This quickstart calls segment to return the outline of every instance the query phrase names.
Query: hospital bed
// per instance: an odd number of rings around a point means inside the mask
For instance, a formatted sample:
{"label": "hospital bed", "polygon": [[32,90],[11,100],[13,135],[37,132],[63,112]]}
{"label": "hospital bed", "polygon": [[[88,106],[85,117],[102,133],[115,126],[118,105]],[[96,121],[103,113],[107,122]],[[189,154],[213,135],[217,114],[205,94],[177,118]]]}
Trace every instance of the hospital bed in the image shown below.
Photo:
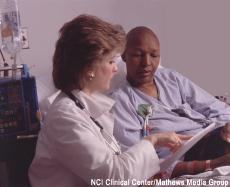
{"label": "hospital bed", "polygon": [[[230,166],[223,166],[225,167],[220,167],[213,170],[214,171],[209,171],[195,175],[185,175],[174,179],[172,180],[179,181],[185,181],[182,183],[175,184],[172,185],[178,187],[181,186],[230,186]],[[52,79],[52,75],[50,71],[50,74],[42,77],[38,77],[37,80],[38,97],[40,109],[43,116],[44,118],[50,106],[60,91],[56,90],[53,84]],[[118,70],[118,71],[114,76],[111,82],[111,85],[109,91],[104,94],[110,94],[123,85],[126,75],[126,67],[124,62],[123,62],[121,58],[119,58],[117,62]],[[155,185],[158,186],[173,186],[171,185],[173,184],[165,184],[163,185]],[[159,68],[163,68],[160,64]]]}

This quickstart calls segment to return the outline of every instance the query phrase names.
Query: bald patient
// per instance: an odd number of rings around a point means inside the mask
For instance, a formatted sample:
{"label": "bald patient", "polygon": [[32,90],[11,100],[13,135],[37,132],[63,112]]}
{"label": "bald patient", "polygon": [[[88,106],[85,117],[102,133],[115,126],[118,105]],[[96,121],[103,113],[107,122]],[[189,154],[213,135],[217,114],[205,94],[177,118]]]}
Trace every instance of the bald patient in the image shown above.
{"label": "bald patient", "polygon": [[[150,29],[146,27],[136,27],[127,34],[127,41],[125,50],[121,57],[126,64],[127,70],[127,77],[126,84],[114,93],[113,97],[116,101],[113,110],[115,118],[114,134],[121,144],[124,150],[141,140],[146,134],[150,134],[158,132],[176,132],[176,133],[193,135],[200,131],[209,124],[216,121],[222,123],[224,126],[216,130],[198,144],[203,150],[203,152],[208,153],[208,157],[199,154],[196,150],[201,148],[195,148],[188,153],[185,159],[190,160],[198,160],[196,161],[186,161],[175,163],[175,167],[171,168],[173,172],[168,171],[168,174],[174,177],[186,174],[194,174],[198,173],[221,166],[230,165],[230,154],[227,154],[226,147],[229,147],[230,135],[230,108],[227,104],[220,101],[199,87],[191,81],[179,73],[173,70],[165,68],[158,68],[160,60],[160,43],[155,33]],[[158,157],[164,158],[171,154],[171,149],[157,149]],[[144,122],[147,114],[142,111],[148,111],[150,105],[151,109],[148,115],[150,116],[147,127]],[[218,148],[216,152],[212,150]]]}

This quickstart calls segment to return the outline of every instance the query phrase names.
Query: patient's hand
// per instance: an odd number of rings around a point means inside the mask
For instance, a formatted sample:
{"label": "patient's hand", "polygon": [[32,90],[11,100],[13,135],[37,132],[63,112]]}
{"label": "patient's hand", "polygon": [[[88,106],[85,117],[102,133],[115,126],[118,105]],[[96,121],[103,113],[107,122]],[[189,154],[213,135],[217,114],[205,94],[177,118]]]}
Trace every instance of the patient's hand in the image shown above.
{"label": "patient's hand", "polygon": [[150,136],[145,137],[145,139],[150,141],[153,145],[160,146],[164,146],[170,148],[172,150],[176,150],[182,145],[182,141],[184,141],[189,139],[193,136],[177,134],[173,132],[169,133],[157,133]]}
{"label": "patient's hand", "polygon": [[221,135],[222,139],[228,142],[230,142],[230,122],[226,123],[225,125],[221,130]]}
{"label": "patient's hand", "polygon": [[230,153],[226,154],[211,161],[211,167],[212,169],[222,166],[230,165]]}

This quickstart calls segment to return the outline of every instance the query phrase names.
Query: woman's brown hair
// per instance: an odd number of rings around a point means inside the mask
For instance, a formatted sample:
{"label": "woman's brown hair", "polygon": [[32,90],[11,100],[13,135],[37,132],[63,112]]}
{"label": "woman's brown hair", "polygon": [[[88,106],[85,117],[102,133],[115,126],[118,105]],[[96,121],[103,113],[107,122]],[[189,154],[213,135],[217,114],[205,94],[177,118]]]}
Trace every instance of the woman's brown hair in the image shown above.
{"label": "woman's brown hair", "polygon": [[60,36],[56,43],[56,46],[53,58],[53,72],[52,72],[54,84],[56,88],[66,92],[70,91],[74,89],[82,89],[81,81],[83,73],[86,67],[90,67],[95,61],[99,61],[103,59],[106,55],[110,54],[113,50],[118,50],[122,51],[124,47],[125,39],[125,32],[121,26],[113,25],[98,18],[94,16],[88,15],[80,15],[71,21],[64,24],[60,31]]}

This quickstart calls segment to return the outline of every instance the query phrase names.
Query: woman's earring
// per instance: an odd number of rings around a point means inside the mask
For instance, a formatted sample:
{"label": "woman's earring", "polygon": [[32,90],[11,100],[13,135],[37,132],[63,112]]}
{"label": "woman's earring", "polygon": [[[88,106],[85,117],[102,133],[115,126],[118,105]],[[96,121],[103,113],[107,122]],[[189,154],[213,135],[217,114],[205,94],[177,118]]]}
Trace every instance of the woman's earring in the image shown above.
{"label": "woman's earring", "polygon": [[89,80],[92,80],[95,76],[93,72],[92,71],[89,75]]}

